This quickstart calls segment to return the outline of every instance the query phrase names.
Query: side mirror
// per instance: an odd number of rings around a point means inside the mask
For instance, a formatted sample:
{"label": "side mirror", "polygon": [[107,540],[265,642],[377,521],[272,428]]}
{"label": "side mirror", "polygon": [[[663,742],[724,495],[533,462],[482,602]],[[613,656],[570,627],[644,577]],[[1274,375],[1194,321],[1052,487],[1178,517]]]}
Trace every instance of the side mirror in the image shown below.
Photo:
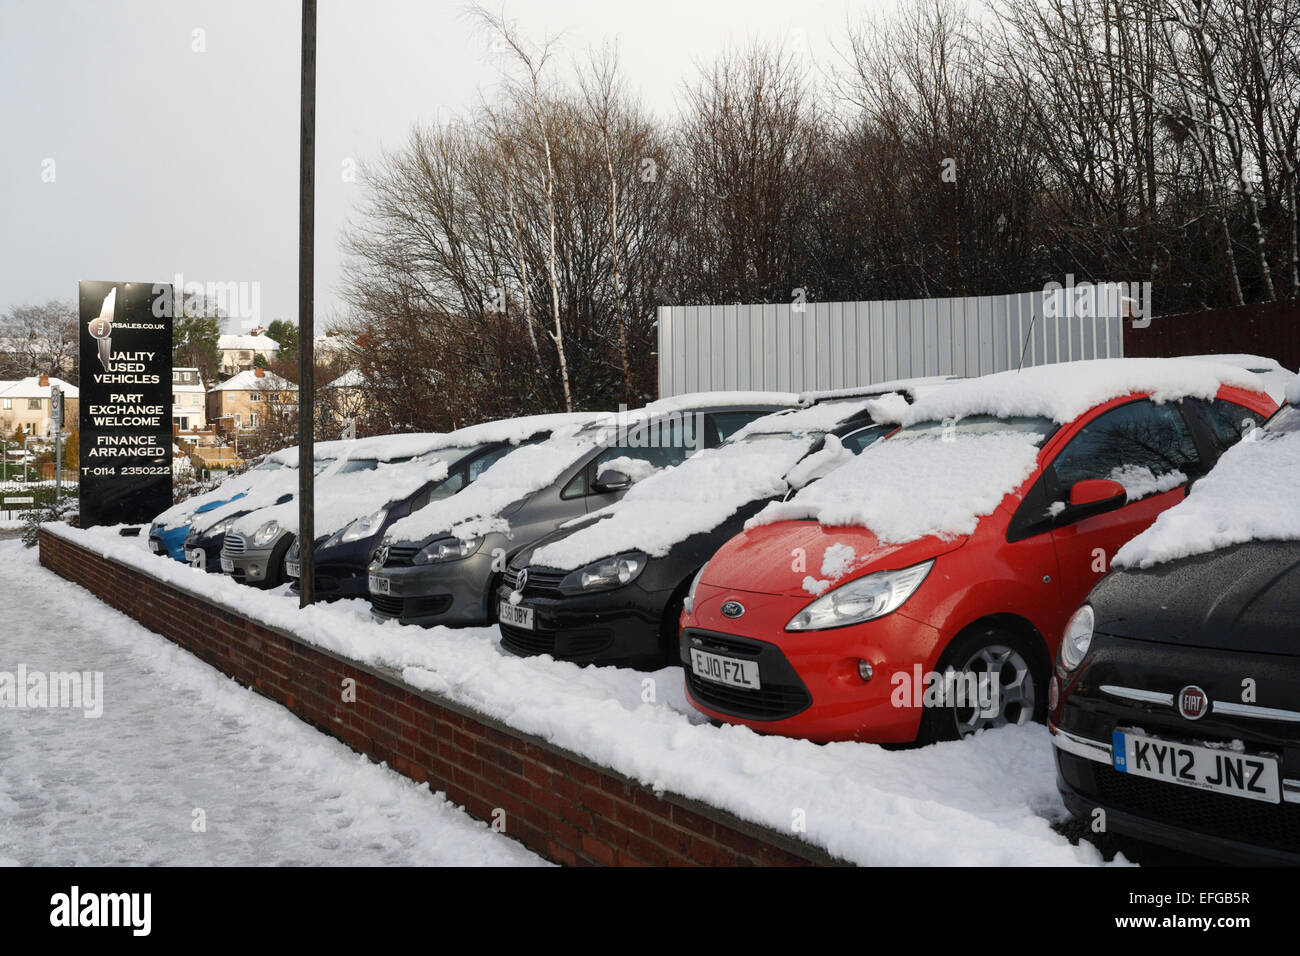
{"label": "side mirror", "polygon": [[602,493],[623,491],[629,488],[633,483],[631,477],[622,471],[612,468],[601,472],[598,476],[595,483],[595,490]]}
{"label": "side mirror", "polygon": [[1118,509],[1128,502],[1127,493],[1123,485],[1117,481],[1109,479],[1087,479],[1076,482],[1070,489],[1068,506],[1059,515],[1059,523],[1076,521]]}

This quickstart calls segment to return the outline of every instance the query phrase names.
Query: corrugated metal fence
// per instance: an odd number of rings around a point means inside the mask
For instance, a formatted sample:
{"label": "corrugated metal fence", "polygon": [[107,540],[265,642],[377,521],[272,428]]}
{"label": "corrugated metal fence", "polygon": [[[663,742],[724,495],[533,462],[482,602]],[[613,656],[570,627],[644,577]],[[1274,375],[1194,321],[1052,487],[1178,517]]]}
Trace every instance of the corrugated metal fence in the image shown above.
{"label": "corrugated metal fence", "polygon": [[819,303],[731,305],[661,307],[658,311],[659,395],[665,397],[695,391],[743,389],[793,391],[840,388],[908,377],[945,374],[976,375],[1018,367],[1023,349],[1025,366],[1086,358],[1123,355],[1120,294],[1094,296],[1100,304],[1077,309],[1069,294],[1040,292],[961,298]]}

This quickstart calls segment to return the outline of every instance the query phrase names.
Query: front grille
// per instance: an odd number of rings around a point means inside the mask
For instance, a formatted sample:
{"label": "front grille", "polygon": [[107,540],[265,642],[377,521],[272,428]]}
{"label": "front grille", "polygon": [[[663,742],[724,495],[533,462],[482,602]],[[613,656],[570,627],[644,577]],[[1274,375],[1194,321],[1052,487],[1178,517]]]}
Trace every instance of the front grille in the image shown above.
{"label": "front grille", "polygon": [[558,586],[569,572],[541,567],[529,567],[525,569],[507,569],[503,576],[505,585],[513,590],[519,590],[518,583],[521,570],[527,570],[527,575],[522,594],[552,597],[563,596]]}
{"label": "front grille", "polygon": [[502,636],[502,645],[511,652],[525,656],[545,654],[554,655],[556,632],[533,631],[500,625]]}
{"label": "front grille", "polygon": [[762,687],[758,690],[719,684],[698,678],[687,661],[684,666],[688,689],[696,700],[712,709],[746,719],[777,720],[792,716],[808,708],[812,702],[811,695],[776,646],[715,633],[688,629],[685,633],[687,647],[699,646],[703,650],[728,656],[759,662]]}
{"label": "front grille", "polygon": [[223,553],[228,555],[243,554],[247,548],[247,543],[245,537],[240,534],[229,533],[224,536],[222,548]]}
{"label": "front grille", "polygon": [[371,593],[370,600],[373,608],[384,615],[407,618],[445,613],[451,607],[452,601],[451,595],[441,595],[430,597],[411,597],[405,598]]}
{"label": "front grille", "polygon": [[382,595],[370,594],[370,600],[373,608],[383,614],[400,618],[403,610],[404,602],[402,598]]}
{"label": "front grille", "polygon": [[1257,846],[1300,852],[1300,805],[1285,803],[1275,805],[1198,790],[1127,774],[1099,764],[1094,767],[1098,802],[1117,810],[1128,812],[1135,816],[1205,834]]}
{"label": "front grille", "polygon": [[388,551],[388,556],[384,567],[399,567],[412,566],[415,555],[419,553],[420,547],[412,545],[390,545]]}
{"label": "front grille", "polygon": [[500,624],[503,647],[511,652],[525,656],[541,654],[547,654],[564,659],[588,657],[608,648],[614,637],[609,629],[597,629],[573,631],[543,631],[522,629]]}

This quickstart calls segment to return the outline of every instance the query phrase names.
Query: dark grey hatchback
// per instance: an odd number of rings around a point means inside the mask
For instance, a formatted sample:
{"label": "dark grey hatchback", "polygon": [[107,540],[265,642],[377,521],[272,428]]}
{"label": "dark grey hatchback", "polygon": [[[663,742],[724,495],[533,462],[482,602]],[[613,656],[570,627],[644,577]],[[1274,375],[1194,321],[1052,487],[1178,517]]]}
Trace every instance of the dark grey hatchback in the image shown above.
{"label": "dark grey hatchback", "polygon": [[1233,447],[1187,497],[1116,555],[1116,569],[1099,583],[1067,626],[1049,693],[1049,725],[1056,754],[1059,788],[1069,809],[1091,826],[1225,862],[1300,864],[1300,502],[1294,490],[1300,471],[1300,409],[1284,405],[1259,432]]}

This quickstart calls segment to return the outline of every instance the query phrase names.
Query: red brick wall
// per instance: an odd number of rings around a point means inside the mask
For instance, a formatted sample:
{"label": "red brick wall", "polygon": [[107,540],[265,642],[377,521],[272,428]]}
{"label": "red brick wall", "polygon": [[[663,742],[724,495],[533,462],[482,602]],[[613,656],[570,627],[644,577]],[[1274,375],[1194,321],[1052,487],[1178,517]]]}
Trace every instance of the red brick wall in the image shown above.
{"label": "red brick wall", "polygon": [[[654,792],[610,770],[432,694],[403,684],[399,676],[313,647],[290,634],[249,620],[205,597],[184,591],[44,531],[40,535],[40,562],[247,687],[287,707],[301,719],[416,781],[425,782],[482,820],[492,822],[504,812],[504,831],[540,854],[558,863],[593,865],[799,865],[836,863],[826,853],[781,833],[752,825],[698,801]],[[356,680],[355,704],[343,702],[343,680]]]}

